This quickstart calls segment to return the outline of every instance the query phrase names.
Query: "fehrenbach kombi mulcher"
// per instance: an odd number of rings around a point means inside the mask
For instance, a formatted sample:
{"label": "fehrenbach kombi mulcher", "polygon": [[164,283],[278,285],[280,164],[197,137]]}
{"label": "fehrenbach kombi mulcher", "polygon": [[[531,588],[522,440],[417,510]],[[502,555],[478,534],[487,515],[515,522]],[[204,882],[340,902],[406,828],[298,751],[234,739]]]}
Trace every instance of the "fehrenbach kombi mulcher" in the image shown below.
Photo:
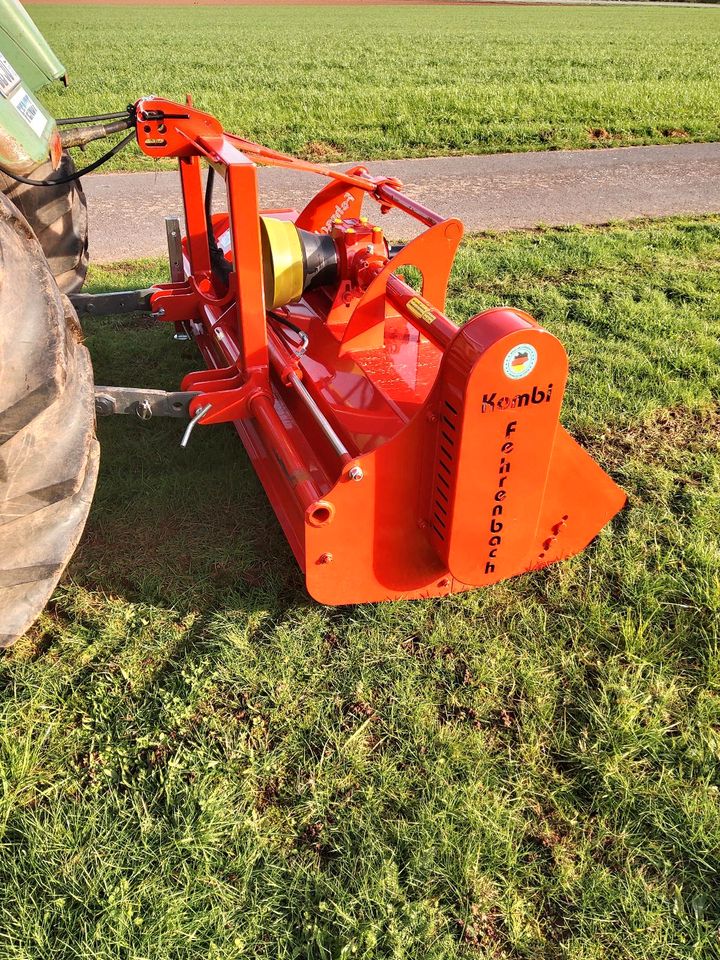
{"label": "fehrenbach kombi mulcher", "polygon": [[[0,644],[9,644],[26,630],[47,601],[80,537],[94,490],[98,460],[94,412],[187,417],[183,445],[213,424],[233,424],[266,491],[313,597],[326,605],[448,595],[538,569],[582,551],[625,502],[624,493],[558,423],[569,364],[561,343],[524,312],[507,306],[486,310],[458,328],[443,313],[449,274],[463,231],[460,220],[440,216],[404,194],[400,183],[356,166],[345,172],[289,157],[225,131],[217,119],[191,106],[152,96],[139,99],[109,130],[128,128],[147,157],[178,160],[186,233],[181,240],[178,220],[168,220],[172,280],[141,291],[62,297],[34,233],[6,197],[0,197],[2,383],[0,397]],[[194,339],[204,366],[188,372],[175,393],[137,387],[95,387],[76,313],[115,313],[145,308],[176,337]],[[302,211],[259,208],[257,164],[317,173],[328,180]],[[389,246],[382,229],[383,213],[399,210],[426,228],[404,246]],[[212,214],[213,189],[223,183],[228,212]],[[401,276],[410,265],[421,274],[421,293]]]}

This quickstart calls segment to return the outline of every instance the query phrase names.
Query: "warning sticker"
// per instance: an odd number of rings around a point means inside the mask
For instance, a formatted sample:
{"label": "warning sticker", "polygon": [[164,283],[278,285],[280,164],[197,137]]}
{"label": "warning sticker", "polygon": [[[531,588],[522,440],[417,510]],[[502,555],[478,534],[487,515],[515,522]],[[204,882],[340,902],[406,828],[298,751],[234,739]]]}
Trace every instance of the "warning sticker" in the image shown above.
{"label": "warning sticker", "polygon": [[9,93],[17,84],[20,80],[19,76],[8,61],[0,53],[0,94],[7,97]]}
{"label": "warning sticker", "polygon": [[46,118],[41,111],[30,94],[21,86],[10,98],[10,101],[16,109],[36,134],[39,138],[43,134],[46,124]]}

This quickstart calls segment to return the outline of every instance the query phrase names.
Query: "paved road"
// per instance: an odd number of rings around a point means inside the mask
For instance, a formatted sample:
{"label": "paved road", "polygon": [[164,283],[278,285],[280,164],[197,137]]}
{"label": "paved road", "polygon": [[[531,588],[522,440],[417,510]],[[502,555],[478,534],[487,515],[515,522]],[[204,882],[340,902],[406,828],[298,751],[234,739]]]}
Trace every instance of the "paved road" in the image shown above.
{"label": "paved road", "polygon": [[[720,143],[714,143],[438,158],[372,162],[368,166],[372,173],[385,173],[402,179],[407,193],[442,214],[460,216],[469,230],[525,228],[543,224],[597,224],[622,219],[696,213],[720,212]],[[178,177],[174,172],[89,175],[83,180],[89,203],[91,258],[100,263],[162,254],[165,250],[164,216],[181,213]],[[301,207],[324,181],[316,176],[268,168],[259,168],[262,205]],[[412,221],[394,212],[381,220],[388,238],[400,240],[413,236]],[[218,209],[222,208],[222,196],[216,196]]]}

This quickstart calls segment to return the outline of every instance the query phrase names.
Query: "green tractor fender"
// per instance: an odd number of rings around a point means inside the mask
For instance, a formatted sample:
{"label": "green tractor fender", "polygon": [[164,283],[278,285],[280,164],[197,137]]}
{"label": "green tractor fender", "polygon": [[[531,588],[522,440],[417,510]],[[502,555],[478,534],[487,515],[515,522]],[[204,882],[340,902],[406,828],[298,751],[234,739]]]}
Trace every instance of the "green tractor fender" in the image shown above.
{"label": "green tractor fender", "polygon": [[25,218],[37,237],[60,290],[65,293],[75,292],[81,287],[86,274],[88,259],[88,232],[86,200],[71,156],[64,147],[55,120],[36,98],[36,91],[47,84],[65,78],[66,70],[18,0],[0,0],[0,190]]}
{"label": "green tractor fender", "polygon": [[[65,69],[18,0],[0,0],[0,167],[16,174],[25,175],[47,160],[53,149],[53,139],[57,140],[55,121],[33,95],[44,84],[66,77]],[[58,140],[56,150],[59,159],[60,148]]]}

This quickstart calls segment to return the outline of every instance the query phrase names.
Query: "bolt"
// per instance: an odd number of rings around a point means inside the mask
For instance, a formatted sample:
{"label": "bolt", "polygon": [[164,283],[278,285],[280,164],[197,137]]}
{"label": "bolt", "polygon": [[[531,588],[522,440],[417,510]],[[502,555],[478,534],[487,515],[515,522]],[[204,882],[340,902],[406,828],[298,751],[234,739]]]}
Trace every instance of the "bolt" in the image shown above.
{"label": "bolt", "polygon": [[318,559],[318,564],[325,564],[329,563],[333,561],[333,554],[328,552],[329,553],[323,553]]}
{"label": "bolt", "polygon": [[360,481],[364,478],[364,473],[362,469],[359,465],[353,465],[348,472],[348,477],[353,481]]}
{"label": "bolt", "polygon": [[372,244],[368,244],[366,248],[366,252],[370,254],[374,253],[374,248]]}
{"label": "bolt", "polygon": [[135,411],[137,416],[144,421],[151,419],[153,415],[152,407],[148,399],[146,398],[137,403]]}
{"label": "bolt", "polygon": [[111,397],[104,395],[96,396],[95,401],[95,411],[98,416],[105,416],[113,414],[115,411],[115,405],[114,401]]}
{"label": "bolt", "polygon": [[165,310],[164,308],[160,308],[160,309],[152,314],[153,319],[158,319],[164,316],[165,314]]}

